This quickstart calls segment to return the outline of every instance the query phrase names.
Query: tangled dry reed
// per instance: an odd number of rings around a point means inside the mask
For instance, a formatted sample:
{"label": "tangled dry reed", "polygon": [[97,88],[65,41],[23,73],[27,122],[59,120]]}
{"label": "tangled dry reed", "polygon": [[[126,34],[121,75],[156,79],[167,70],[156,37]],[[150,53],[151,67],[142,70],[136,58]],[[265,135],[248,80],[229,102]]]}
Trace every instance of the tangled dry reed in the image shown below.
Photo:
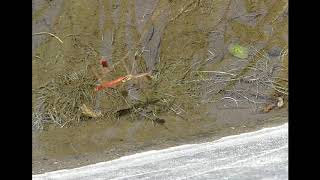
{"label": "tangled dry reed", "polygon": [[81,110],[81,106],[84,104],[91,106],[95,105],[95,95],[93,91],[96,79],[92,76],[89,76],[87,70],[81,70],[83,71],[76,72],[66,75],[62,75],[57,77],[51,81],[42,86],[35,90],[34,94],[36,101],[32,115],[33,129],[43,129],[46,124],[54,124],[60,127],[63,127],[67,124],[71,122],[78,122],[82,120],[87,117],[82,116]]}

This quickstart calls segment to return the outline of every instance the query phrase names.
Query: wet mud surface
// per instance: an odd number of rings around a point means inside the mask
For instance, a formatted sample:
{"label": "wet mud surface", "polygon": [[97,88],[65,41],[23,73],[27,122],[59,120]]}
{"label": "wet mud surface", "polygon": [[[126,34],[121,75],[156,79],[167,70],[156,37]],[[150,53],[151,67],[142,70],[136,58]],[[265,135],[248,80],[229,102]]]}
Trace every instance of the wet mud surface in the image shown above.
{"label": "wet mud surface", "polygon": [[[33,174],[73,167],[114,159],[121,156],[152,149],[158,149],[187,143],[204,141],[209,138],[215,138],[258,129],[267,126],[278,125],[287,121],[288,34],[288,2],[279,0],[268,1],[258,0],[211,1],[207,0],[140,0],[130,1],[100,0],[94,1],[32,0],[33,13],[32,22],[33,31],[32,58],[33,97],[32,160]],[[101,82],[110,81],[125,75],[137,75],[150,72],[150,80],[144,77],[131,79],[118,86],[94,93],[93,88]],[[227,49],[233,42],[249,48],[248,58],[242,59],[232,56]],[[81,108],[83,104],[93,109],[92,113],[100,114],[96,118],[84,117]],[[104,57],[111,68],[111,72],[105,72],[98,62]],[[283,100],[283,104],[279,106],[279,97]]]}

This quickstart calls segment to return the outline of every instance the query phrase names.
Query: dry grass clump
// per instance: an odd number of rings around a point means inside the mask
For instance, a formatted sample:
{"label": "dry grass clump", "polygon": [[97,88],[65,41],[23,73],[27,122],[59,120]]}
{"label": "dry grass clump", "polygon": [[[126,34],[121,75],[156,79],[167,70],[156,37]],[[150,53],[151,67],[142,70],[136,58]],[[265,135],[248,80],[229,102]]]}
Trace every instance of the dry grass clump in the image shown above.
{"label": "dry grass clump", "polygon": [[87,70],[82,71],[76,72],[66,75],[62,75],[57,77],[51,81],[42,86],[35,90],[34,94],[36,101],[35,106],[33,110],[32,120],[34,129],[43,129],[45,124],[54,124],[60,127],[64,126],[70,122],[78,122],[83,119],[89,117],[82,116],[82,108],[84,104],[92,108],[95,104],[95,97],[93,89],[96,81],[93,76],[89,76]]}

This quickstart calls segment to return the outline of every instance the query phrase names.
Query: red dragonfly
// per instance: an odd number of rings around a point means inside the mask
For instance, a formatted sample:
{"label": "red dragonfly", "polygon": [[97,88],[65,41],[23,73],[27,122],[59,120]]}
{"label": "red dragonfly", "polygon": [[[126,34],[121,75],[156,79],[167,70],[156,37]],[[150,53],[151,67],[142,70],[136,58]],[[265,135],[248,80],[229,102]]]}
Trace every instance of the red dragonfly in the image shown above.
{"label": "red dragonfly", "polygon": [[[134,78],[146,77],[149,79],[151,79],[150,72],[148,73],[144,73],[137,75],[131,75],[129,71],[125,64],[124,65],[124,66],[129,75],[118,77],[117,79],[107,82],[103,82],[99,85],[97,85],[94,89],[95,91],[99,91],[104,89],[107,88],[114,87]],[[102,64],[102,70],[103,74],[105,74],[113,70],[115,65],[112,66],[111,69],[109,69],[109,65],[107,61],[107,59],[103,58],[100,61],[101,66]],[[101,82],[101,77],[92,69],[99,81]],[[127,55],[121,60],[118,62],[122,62],[129,54],[128,52]]]}
{"label": "red dragonfly", "polygon": [[120,84],[130,80],[134,78],[139,78],[143,77],[147,76],[146,77],[150,78],[150,73],[141,73],[143,74],[136,75],[132,75],[130,74],[126,76],[123,76],[109,82],[106,82],[102,83],[99,85],[95,87],[95,91],[99,91],[105,89],[105,88],[114,87]]}
{"label": "red dragonfly", "polygon": [[124,77],[120,77],[114,80],[109,82],[105,82],[95,87],[95,91],[99,91],[104,89],[106,88],[113,87],[120,84],[120,83],[125,82],[125,81],[127,78],[125,75]]}

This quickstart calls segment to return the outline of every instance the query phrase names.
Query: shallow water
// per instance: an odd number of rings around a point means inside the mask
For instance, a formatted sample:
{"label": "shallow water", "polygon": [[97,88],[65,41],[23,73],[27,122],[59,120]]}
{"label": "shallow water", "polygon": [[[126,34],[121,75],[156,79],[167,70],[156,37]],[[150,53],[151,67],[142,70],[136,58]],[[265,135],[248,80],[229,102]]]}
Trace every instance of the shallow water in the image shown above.
{"label": "shallow water", "polygon": [[199,144],[189,144],[161,150],[155,150],[123,157],[112,161],[104,162],[78,168],[56,171],[33,176],[34,179],[42,179],[46,178],[55,179],[87,179],[100,178],[109,179],[113,178],[130,179],[153,178],[170,179],[178,179],[182,178],[187,179],[246,179],[288,179],[288,123],[283,125],[271,128],[265,128],[259,131],[232,136],[225,137],[218,140]]}
{"label": "shallow water", "polygon": [[[135,74],[151,71],[156,78],[150,83],[145,80],[134,80],[112,90],[108,90],[94,95],[95,103],[87,105],[104,113],[105,117],[66,124],[62,129],[54,124],[48,125],[41,131],[33,131],[33,173],[48,171],[91,163],[105,159],[111,159],[132,152],[155,147],[169,146],[188,141],[194,137],[201,137],[210,132],[217,136],[221,136],[234,132],[231,127],[241,131],[266,124],[279,123],[274,117],[287,116],[287,106],[286,101],[284,107],[263,114],[260,110],[269,103],[274,103],[275,96],[281,96],[286,100],[286,95],[278,92],[266,85],[263,73],[251,68],[265,67],[268,71],[274,71],[271,76],[287,79],[288,57],[282,53],[287,49],[288,38],[287,25],[287,1],[276,0],[272,1],[249,1],[245,0],[223,1],[199,0],[195,1],[147,0],[125,1],[106,0],[90,1],[55,1],[33,0],[33,33],[46,31],[54,34],[64,42],[62,43],[50,35],[33,35],[33,61],[33,88],[35,92],[39,87],[61,75],[68,75],[83,70],[92,67],[99,73],[99,59],[104,56],[111,65],[117,64],[127,54],[127,58],[116,67],[115,71],[104,75],[103,80],[108,81],[130,73]],[[119,110],[141,101],[146,102],[151,99],[160,100],[158,104],[148,104],[139,111],[139,116],[129,115],[116,119],[111,117]],[[248,60],[240,60],[228,53],[228,45],[234,41],[250,48]],[[225,80],[227,76],[214,73],[200,73],[197,71],[222,71],[236,75],[235,77],[249,76],[253,79],[258,78],[263,80],[248,82],[239,81],[213,82]],[[150,121],[149,117],[158,117],[166,121],[163,125]],[[33,110],[43,112],[34,107],[41,103],[33,92]],[[127,95],[120,98],[118,91],[128,91]],[[223,96],[237,99],[237,105],[230,98],[222,100]]]}

